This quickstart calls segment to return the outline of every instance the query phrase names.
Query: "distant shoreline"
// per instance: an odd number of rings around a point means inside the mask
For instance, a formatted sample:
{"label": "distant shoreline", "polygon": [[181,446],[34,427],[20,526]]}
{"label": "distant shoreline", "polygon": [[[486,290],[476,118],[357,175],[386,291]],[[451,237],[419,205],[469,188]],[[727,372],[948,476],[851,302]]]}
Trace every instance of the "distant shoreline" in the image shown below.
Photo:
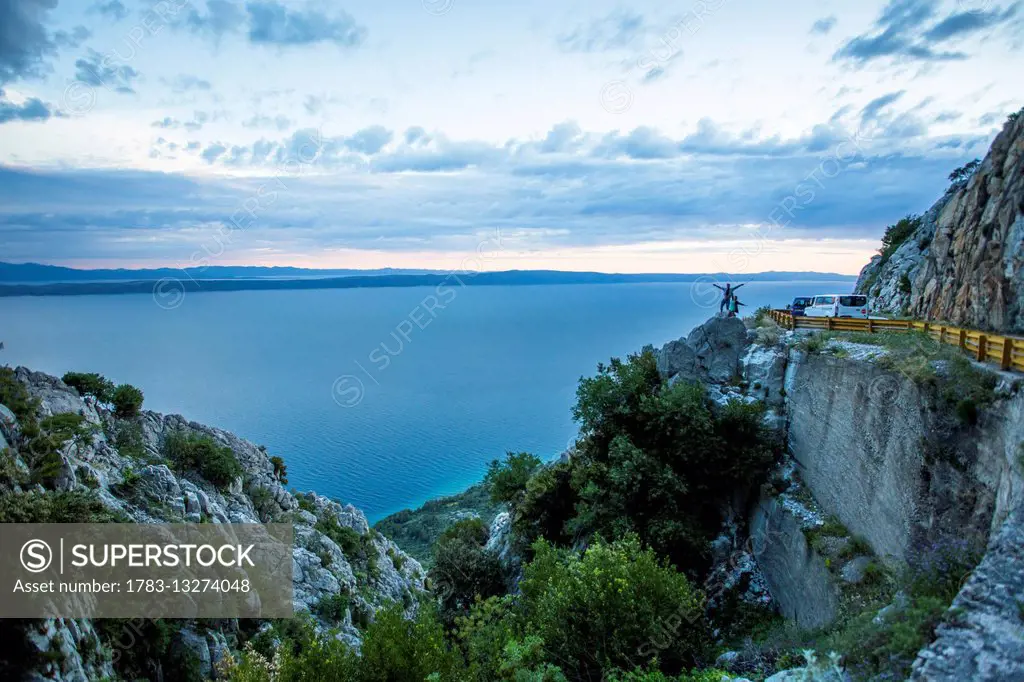
{"label": "distant shoreline", "polygon": [[302,290],[325,289],[488,286],[510,286],[585,284],[674,283],[706,283],[783,282],[803,281],[814,282],[856,282],[856,276],[830,273],[789,273],[773,272],[750,275],[722,274],[616,274],[549,271],[504,271],[410,275],[369,275],[317,278],[273,279],[199,279],[181,271],[180,277],[122,281],[0,284],[0,297],[147,294],[170,297],[187,293],[263,290]]}

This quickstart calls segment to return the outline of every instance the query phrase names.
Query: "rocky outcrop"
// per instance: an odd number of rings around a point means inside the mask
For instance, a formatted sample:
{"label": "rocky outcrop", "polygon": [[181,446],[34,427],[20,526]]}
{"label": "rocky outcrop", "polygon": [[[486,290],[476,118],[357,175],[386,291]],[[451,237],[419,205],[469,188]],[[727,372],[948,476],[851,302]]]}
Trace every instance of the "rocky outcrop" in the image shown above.
{"label": "rocky outcrop", "polygon": [[990,545],[984,558],[953,603],[951,612],[957,614],[939,626],[935,642],[921,652],[914,664],[911,680],[915,682],[943,682],[957,680],[1004,682],[1024,679],[1024,527],[1024,507],[1019,507],[1007,520]]}
{"label": "rocky outcrop", "polygon": [[924,215],[918,228],[887,260],[878,255],[862,271],[856,290],[871,297],[870,305],[873,311],[903,312],[918,318],[1007,333],[1024,332],[1024,115],[1017,114],[996,138],[981,165],[970,178],[955,185]]}
{"label": "rocky outcrop", "polygon": [[[352,605],[341,621],[321,625],[340,628],[339,636],[357,646],[361,636],[353,624],[352,613],[356,610],[367,615],[395,602],[403,604],[411,616],[417,605],[416,595],[423,592],[425,574],[419,563],[388,539],[372,530],[359,509],[312,493],[295,495],[285,489],[266,450],[223,430],[188,421],[181,416],[145,412],[133,421],[115,420],[108,408],[89,397],[83,398],[55,377],[18,367],[15,376],[39,402],[39,416],[67,413],[81,414],[95,432],[86,442],[66,445],[60,453],[62,465],[53,487],[59,490],[91,491],[108,507],[139,523],[188,522],[234,523],[291,522],[294,529],[293,568],[294,610],[311,612],[320,600],[344,592]],[[94,663],[89,652],[97,639],[89,621],[48,620],[30,634],[28,639],[43,652],[60,647],[63,657],[51,656],[46,671],[35,671],[49,679],[80,680],[113,677],[112,672]],[[244,474],[221,489],[194,473],[177,473],[163,455],[163,443],[172,432],[205,436],[230,449]],[[212,670],[227,645],[215,632],[199,635],[186,629],[179,633],[175,645],[193,652],[204,669]],[[10,411],[0,405],[0,434],[15,447],[6,455],[16,467],[25,468],[17,452],[18,425]],[[361,557],[349,556],[326,532],[333,526],[354,530],[361,542]]]}
{"label": "rocky outcrop", "polygon": [[723,384],[734,380],[740,376],[742,358],[749,342],[746,327],[740,318],[718,315],[692,330],[685,340],[681,339],[668,343],[657,352],[658,370],[670,380],[700,381]]}

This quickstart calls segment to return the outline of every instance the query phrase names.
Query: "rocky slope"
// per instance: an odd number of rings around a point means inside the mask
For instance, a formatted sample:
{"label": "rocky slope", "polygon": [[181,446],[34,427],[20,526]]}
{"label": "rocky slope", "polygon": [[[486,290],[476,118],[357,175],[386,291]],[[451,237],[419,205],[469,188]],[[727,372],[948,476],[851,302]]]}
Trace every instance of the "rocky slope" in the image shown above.
{"label": "rocky slope", "polygon": [[967,180],[957,183],[923,216],[917,229],[887,259],[877,255],[861,272],[856,290],[871,297],[871,309],[877,312],[901,313],[923,319],[942,321],[979,329],[1010,333],[1024,332],[1024,154],[1024,115],[1018,114],[1007,122],[978,169]]}
{"label": "rocky slope", "polygon": [[[315,611],[319,600],[341,594],[346,595],[349,605],[340,621],[319,620],[318,627],[337,630],[335,635],[358,647],[360,636],[354,621],[371,617],[379,609],[396,601],[405,605],[410,615],[424,586],[424,572],[418,562],[405,554],[392,541],[371,530],[361,510],[312,493],[294,494],[283,486],[280,473],[266,450],[223,430],[187,421],[182,416],[144,412],[130,423],[116,418],[108,408],[91,397],[84,398],[55,377],[18,367],[14,375],[39,402],[39,417],[67,413],[82,415],[94,433],[84,442],[66,444],[59,453],[60,466],[49,490],[26,483],[25,437],[12,411],[0,405],[0,469],[16,473],[9,494],[32,491],[48,496],[66,490],[95,494],[107,508],[140,523],[179,522],[241,523],[290,522],[294,525],[293,574],[295,611]],[[51,619],[30,627],[26,638],[41,654],[59,649],[60,655],[47,655],[45,664],[27,672],[27,679],[91,680],[115,677],[109,650],[105,655],[90,620]],[[194,474],[173,471],[163,453],[168,434],[203,435],[230,449],[244,473],[222,489]],[[216,665],[233,644],[234,621],[182,628],[173,644],[191,651],[205,676],[216,675]],[[339,529],[352,529],[358,538],[358,556],[331,538],[343,536]],[[136,438],[124,438],[124,429],[129,426]]]}

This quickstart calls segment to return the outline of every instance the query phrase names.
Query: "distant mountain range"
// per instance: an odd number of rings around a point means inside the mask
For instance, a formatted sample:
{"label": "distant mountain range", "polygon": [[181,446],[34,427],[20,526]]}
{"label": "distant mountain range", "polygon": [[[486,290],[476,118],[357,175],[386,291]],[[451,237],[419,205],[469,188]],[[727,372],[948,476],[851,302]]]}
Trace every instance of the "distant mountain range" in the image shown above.
{"label": "distant mountain range", "polygon": [[402,269],[338,270],[245,266],[222,266],[192,269],[130,269],[84,270],[37,264],[16,264],[0,263],[0,296],[155,293],[165,296],[188,292],[193,293],[217,291],[401,287],[452,285],[513,285],[681,282],[710,281],[716,282],[781,281],[855,281],[856,276],[811,272],[769,272],[753,274],[708,273],[704,274],[620,274],[534,270],[491,272],[453,272]]}

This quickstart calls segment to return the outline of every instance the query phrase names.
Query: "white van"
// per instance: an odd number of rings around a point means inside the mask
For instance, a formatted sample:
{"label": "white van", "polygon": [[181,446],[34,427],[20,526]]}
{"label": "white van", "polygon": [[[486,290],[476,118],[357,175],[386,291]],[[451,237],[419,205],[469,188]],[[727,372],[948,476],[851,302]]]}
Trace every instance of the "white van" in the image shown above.
{"label": "white van", "polygon": [[808,317],[830,317],[867,319],[869,317],[867,296],[855,294],[842,295],[840,294],[816,295],[812,303],[805,308],[804,315]]}

